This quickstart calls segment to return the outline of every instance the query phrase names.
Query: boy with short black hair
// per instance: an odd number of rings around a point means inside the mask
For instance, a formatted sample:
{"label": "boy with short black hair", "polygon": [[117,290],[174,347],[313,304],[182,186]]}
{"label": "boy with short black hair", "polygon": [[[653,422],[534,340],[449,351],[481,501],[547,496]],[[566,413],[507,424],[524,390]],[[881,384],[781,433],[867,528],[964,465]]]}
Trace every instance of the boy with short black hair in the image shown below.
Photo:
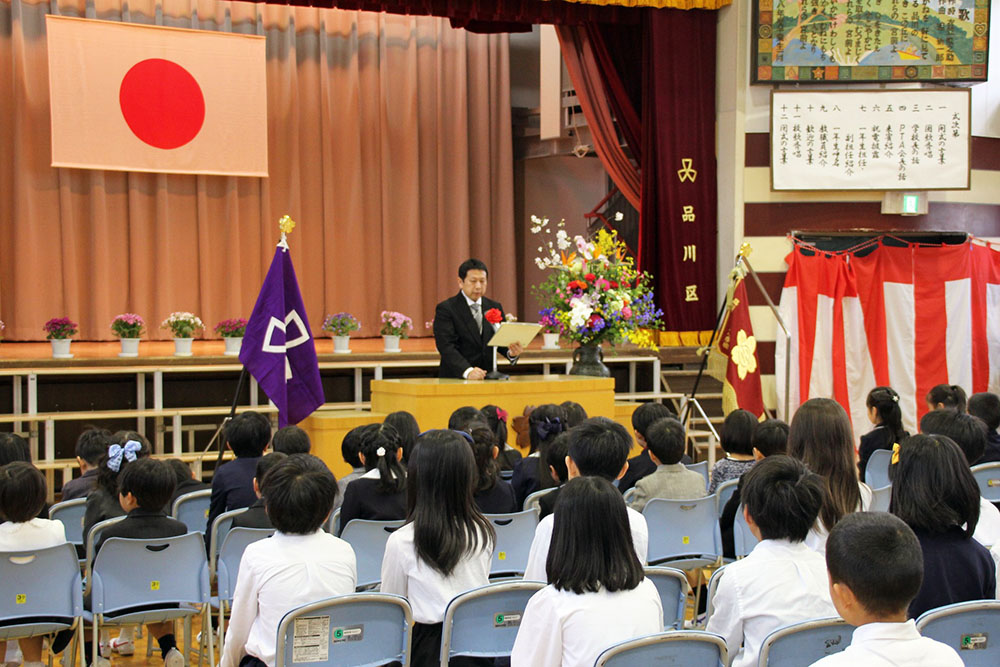
{"label": "boy with short black hair", "polygon": [[302,453],[306,454],[310,453],[311,447],[309,436],[304,430],[297,426],[293,425],[289,425],[276,431],[273,436],[271,444],[271,448],[273,452],[279,452],[288,455],[298,454]]}
{"label": "boy with short black hair", "polygon": [[942,643],[920,636],[913,619],[908,619],[908,606],[920,590],[923,574],[922,551],[917,537],[906,523],[891,514],[879,512],[857,512],[846,516],[830,531],[826,547],[826,559],[832,601],[841,617],[855,628],[850,645],[842,652],[828,656],[814,663],[814,667],[853,667],[858,664],[867,667],[913,667],[927,665],[938,667],[961,667],[963,662],[954,649]]}
{"label": "boy with short black hair", "polygon": [[656,471],[637,481],[633,498],[629,506],[640,513],[648,501],[654,498],[679,499],[690,499],[701,498],[707,496],[705,479],[700,473],[690,470],[680,462],[686,442],[686,435],[683,425],[676,419],[671,417],[661,419],[655,422],[648,428],[646,438],[647,448],[651,461],[657,465]]}
{"label": "boy with short black hair", "polygon": [[[586,420],[569,431],[568,454],[565,459],[569,479],[584,476],[598,476],[610,481],[621,478],[628,469],[628,456],[631,446],[631,438],[625,428],[612,420],[602,417],[595,417]],[[524,575],[524,580],[547,581],[546,561],[551,540],[555,514],[559,513],[559,506],[557,502],[554,512],[540,521],[536,529]],[[645,518],[633,509],[627,508],[634,548],[641,563],[646,564],[648,549],[648,530]]]}
{"label": "boy with short black hair", "polygon": [[722,636],[727,642],[733,667],[748,667],[757,665],[759,651],[766,636],[779,627],[806,620],[836,615],[828,589],[824,557],[803,543],[818,515],[826,493],[823,478],[808,470],[802,462],[783,455],[764,458],[743,475],[743,507],[749,530],[761,541],[745,559],[728,564],[713,600],[714,611],[706,629]]}
{"label": "boy with short black hair", "polygon": [[568,471],[566,463],[566,458],[568,454],[569,440],[569,433],[567,431],[560,434],[550,443],[545,455],[545,460],[551,477],[559,486],[538,498],[540,519],[552,514],[562,486],[568,479]]}
{"label": "boy with short black hair", "polygon": [[256,495],[253,490],[253,481],[257,463],[271,439],[271,426],[266,416],[254,411],[247,411],[238,415],[226,424],[224,433],[226,444],[235,454],[235,460],[225,463],[216,470],[212,480],[212,491],[209,512],[206,527],[206,535],[210,534],[211,527],[218,515],[229,510],[251,506],[256,500]]}
{"label": "boy with short black hair", "polygon": [[274,527],[267,513],[262,496],[263,481],[270,470],[289,455],[282,452],[274,451],[263,456],[257,461],[253,486],[258,499],[244,512],[233,517],[232,527],[261,528],[269,529]]}
{"label": "boy with short black hair", "polygon": [[379,429],[380,424],[366,424],[352,429],[344,436],[341,446],[342,457],[352,468],[352,472],[338,480],[338,494],[334,504],[334,511],[342,505],[347,486],[350,482],[363,476],[366,472],[365,467],[360,458],[361,444],[366,433]]}
{"label": "boy with short black hair", "polygon": [[61,490],[61,501],[79,498],[85,498],[96,486],[100,458],[106,452],[111,443],[111,431],[90,426],[86,428],[77,439],[75,447],[75,456],[81,471],[81,476],[64,484]]}
{"label": "boy with short black hair", "polygon": [[262,496],[270,519],[277,531],[272,537],[249,545],[244,553],[234,593],[231,618],[220,663],[221,667],[261,667],[275,664],[277,625],[287,612],[305,603],[354,592],[357,579],[356,559],[352,546],[321,529],[330,514],[338,492],[335,478],[320,459],[307,454],[296,454],[279,460],[263,479]]}
{"label": "boy with short black hair", "polygon": [[173,505],[178,498],[186,494],[209,489],[212,486],[195,478],[193,472],[188,464],[182,460],[177,458],[171,458],[165,460],[174,473],[176,481],[175,489],[170,499],[164,508],[165,512],[172,512]]}
{"label": "boy with short black hair", "polygon": [[967,407],[968,413],[982,419],[987,428],[987,441],[984,453],[979,460],[978,463],[995,462],[1000,461],[1000,434],[997,430],[1000,426],[1000,397],[990,392],[981,392],[970,396]]}
{"label": "boy with short black hair", "polygon": [[[646,441],[647,430],[653,423],[661,419],[670,417],[677,418],[675,413],[669,406],[656,402],[649,402],[637,406],[631,415],[631,423],[635,436],[636,444],[642,448],[642,453],[628,460],[629,467],[626,473],[619,482],[619,490],[623,493],[634,486],[638,480],[656,471],[656,465],[650,459]],[[684,454],[681,463],[690,463],[691,459]]]}

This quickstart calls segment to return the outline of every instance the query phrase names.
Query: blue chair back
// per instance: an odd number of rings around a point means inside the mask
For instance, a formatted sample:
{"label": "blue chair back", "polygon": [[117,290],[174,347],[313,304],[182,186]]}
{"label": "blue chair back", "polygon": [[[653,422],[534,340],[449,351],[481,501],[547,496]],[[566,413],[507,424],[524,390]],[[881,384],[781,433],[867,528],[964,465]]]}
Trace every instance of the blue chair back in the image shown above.
{"label": "blue chair back", "polygon": [[721,579],[724,575],[727,566],[725,565],[716,569],[712,574],[709,580],[706,593],[707,597],[706,607],[706,611],[704,619],[704,623],[706,627],[714,611],[714,599]]}
{"label": "blue chair back", "polygon": [[223,540],[217,557],[216,574],[218,595],[221,600],[228,601],[232,600],[243,552],[249,544],[270,537],[276,529],[261,529],[238,527],[230,529]]}
{"label": "blue chair back", "polygon": [[670,566],[689,569],[713,563],[721,557],[721,539],[714,495],[699,499],[683,500],[652,499],[647,503],[642,512],[647,521],[649,536],[648,559],[649,565],[671,560]]}
{"label": "blue chair back", "polygon": [[75,545],[84,545],[83,524],[86,507],[86,498],[77,498],[52,505],[49,510],[48,516],[50,520],[60,521],[64,526],[67,541]]}
{"label": "blue chair back", "polygon": [[324,531],[333,535],[338,535],[340,531],[340,526],[341,508],[339,507],[334,510],[328,518],[323,527]]}
{"label": "blue chair back", "polygon": [[689,587],[687,577],[683,571],[675,568],[665,567],[646,567],[645,576],[654,584],[661,599],[664,621],[664,629],[680,629],[683,625],[687,595]]}
{"label": "blue chair back", "polygon": [[524,574],[539,515],[532,510],[509,514],[487,514],[486,518],[492,523],[496,532],[496,544],[491,563],[490,576],[510,574]]}
{"label": "blue chair back", "polygon": [[208,564],[203,536],[195,531],[184,535],[167,538],[141,539],[109,538],[103,545],[94,562],[92,575],[93,581],[91,607],[94,613],[113,615],[115,611],[142,605],[161,607],[179,603],[203,604],[208,602],[210,594]]}
{"label": "blue chair back", "polygon": [[546,586],[544,582],[515,581],[491,584],[468,591],[452,599],[446,609],[442,630],[441,653],[441,664],[446,664],[450,658],[457,656],[479,657],[483,658],[507,656],[511,653],[527,601],[539,590]]}
{"label": "blue chair back", "polygon": [[706,489],[708,488],[710,481],[710,471],[708,465],[708,460],[696,463],[686,464],[687,469],[700,473],[704,477]]}
{"label": "blue chair back", "polygon": [[867,511],[887,512],[889,511],[891,496],[892,486],[890,485],[882,488],[872,489],[872,499]]}
{"label": "blue chair back", "polygon": [[404,667],[410,665],[410,651],[412,615],[408,602],[401,596],[373,593],[359,593],[330,598],[301,606],[285,614],[278,626],[276,648],[276,667],[291,665],[306,667],[322,665],[332,667],[346,665],[359,666],[380,665],[394,661],[401,661]]}
{"label": "blue chair back", "polygon": [[69,542],[45,549],[0,552],[0,640],[49,634],[70,628],[83,613],[82,582],[76,548]]}
{"label": "blue chair back", "polygon": [[736,478],[724,482],[716,488],[717,508],[718,516],[721,517],[724,509],[738,487],[740,479]]}
{"label": "blue chair back", "polygon": [[738,507],[734,522],[734,544],[735,554],[737,558],[742,558],[749,554],[759,542],[750,530],[744,515],[744,507],[742,504]]}
{"label": "blue chair back", "polygon": [[555,490],[557,487],[539,490],[528,495],[525,499],[522,509],[524,511],[533,510],[537,512],[539,511],[539,501],[540,497]]}
{"label": "blue chair back", "polygon": [[883,488],[890,485],[890,481],[888,471],[892,454],[891,450],[880,449],[873,452],[867,463],[865,474],[865,483],[873,489],[879,488]]}
{"label": "blue chair back", "polygon": [[618,643],[602,652],[595,663],[595,667],[633,667],[637,665],[682,665],[686,667],[717,667],[729,664],[729,658],[725,640],[717,634],[694,630],[664,632]]}
{"label": "blue chair back", "polygon": [[211,531],[209,534],[209,552],[210,576],[214,578],[216,571],[216,565],[219,551],[224,540],[227,534],[232,527],[235,517],[247,511],[247,508],[239,508],[222,513],[217,516],[211,527]]}
{"label": "blue chair back", "polygon": [[826,656],[841,652],[850,644],[854,628],[839,617],[832,617],[801,622],[777,629],[768,635],[763,642],[758,662],[758,667],[789,667],[812,664]]}
{"label": "blue chair back", "polygon": [[92,572],[94,562],[96,554],[96,546],[100,539],[102,533],[105,528],[120,521],[124,520],[125,516],[118,516],[98,522],[91,527],[86,539],[85,572],[85,587],[84,596],[89,595],[93,581]]}
{"label": "blue chair back", "polygon": [[1000,502],[1000,462],[990,462],[981,464],[972,467],[972,473],[979,486],[981,496],[992,503]]}
{"label": "blue chair back", "polygon": [[344,528],[341,537],[351,545],[356,555],[358,571],[358,579],[357,584],[359,588],[379,583],[381,579],[381,567],[387,541],[392,532],[404,525],[404,521],[375,521],[355,519],[348,522]]}
{"label": "blue chair back", "polygon": [[917,629],[924,636],[946,644],[956,650],[967,667],[996,667],[1000,661],[1000,602],[992,599],[957,603],[930,610],[921,615],[916,622]]}
{"label": "blue chair back", "polygon": [[206,533],[210,505],[211,489],[205,489],[178,496],[173,505],[171,515],[186,525],[189,531]]}

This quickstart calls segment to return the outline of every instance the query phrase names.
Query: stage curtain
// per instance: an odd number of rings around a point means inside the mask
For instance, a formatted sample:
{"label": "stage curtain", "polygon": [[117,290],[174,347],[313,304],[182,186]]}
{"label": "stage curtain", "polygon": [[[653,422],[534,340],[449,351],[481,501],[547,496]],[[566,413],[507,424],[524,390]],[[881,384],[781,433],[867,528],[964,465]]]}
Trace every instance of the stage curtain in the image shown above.
{"label": "stage curtain", "polygon": [[636,208],[640,208],[640,178],[637,165],[631,162],[620,144],[599,66],[586,31],[580,27],[556,26],[563,57],[594,142],[595,149],[606,170],[625,198]]}
{"label": "stage curtain", "polygon": [[718,9],[731,4],[732,0],[564,0],[567,2],[603,6],[614,6],[638,8],[669,8],[686,10],[691,9]]}
{"label": "stage curtain", "polygon": [[[299,222],[289,242],[310,322],[317,335],[325,313],[349,310],[363,321],[362,336],[377,335],[380,310],[398,310],[412,317],[420,336],[436,302],[457,291],[457,264],[473,255],[490,266],[490,294],[517,310],[507,35],[477,35],[451,28],[445,19],[207,0],[33,2],[1,0],[0,9],[0,113],[0,251],[0,318],[7,322],[6,339],[43,339],[42,324],[51,317],[68,316],[81,324],[80,340],[111,340],[110,321],[119,312],[137,312],[147,320],[150,338],[168,338],[158,324],[173,310],[193,310],[211,328],[219,319],[249,315],[278,238],[277,221],[285,213]],[[50,168],[49,112],[44,14],[55,10],[65,15],[267,35],[268,145],[270,177],[266,179],[109,172]]]}

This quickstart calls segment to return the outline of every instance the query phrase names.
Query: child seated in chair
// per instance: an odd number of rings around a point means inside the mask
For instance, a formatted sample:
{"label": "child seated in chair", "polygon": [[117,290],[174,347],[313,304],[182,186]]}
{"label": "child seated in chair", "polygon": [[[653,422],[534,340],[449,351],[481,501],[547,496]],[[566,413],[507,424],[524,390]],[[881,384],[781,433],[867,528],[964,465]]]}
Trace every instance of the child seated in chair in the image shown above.
{"label": "child seated in chair", "polygon": [[826,555],[832,601],[841,617],[855,627],[851,643],[843,652],[828,656],[814,663],[814,667],[860,666],[871,667],[906,667],[928,665],[939,667],[961,667],[963,662],[954,649],[942,643],[920,636],[913,619],[908,620],[908,606],[920,589],[923,575],[923,559],[919,541],[907,524],[891,514],[879,512],[864,512],[847,515],[832,529],[827,542]]}
{"label": "child seated in chair", "polygon": [[227,511],[251,506],[257,499],[253,489],[253,480],[257,463],[271,439],[271,426],[266,416],[253,411],[248,411],[240,414],[226,424],[224,431],[227,447],[234,452],[236,459],[220,466],[213,476],[210,506],[206,527],[207,536],[217,515]]}
{"label": "child seated in chair", "polygon": [[64,484],[61,490],[61,500],[65,501],[80,498],[85,498],[96,488],[100,458],[107,450],[111,443],[111,431],[94,427],[87,427],[78,437],[75,447],[76,459],[82,475]]}
{"label": "child seated in chair", "polygon": [[[64,526],[61,522],[47,519],[36,518],[45,503],[46,487],[44,475],[29,462],[15,461],[0,467],[0,521],[0,551],[26,551],[46,549],[66,542]],[[42,667],[42,636],[17,640],[23,656],[23,667]],[[0,657],[6,652],[6,642],[0,641]]]}
{"label": "child seated in chair", "polygon": [[707,496],[704,478],[700,473],[690,470],[680,462],[684,452],[686,437],[683,425],[676,418],[663,418],[653,423],[647,431],[646,441],[651,461],[657,466],[655,472],[641,479],[636,483],[634,496],[629,506],[640,513],[647,502],[654,498],[677,499],[694,499]]}
{"label": "child seated in chair", "polygon": [[243,555],[235,589],[231,616],[220,663],[221,667],[262,667],[276,664],[276,628],[286,613],[304,604],[355,591],[357,576],[356,558],[352,547],[346,542],[323,531],[322,526],[331,513],[338,486],[333,475],[319,458],[306,454],[296,454],[280,460],[264,477],[261,491],[267,513],[277,531],[272,537],[249,544]]}
{"label": "child seated in chair", "polygon": [[568,480],[568,471],[566,463],[569,445],[569,431],[564,431],[552,441],[546,453],[546,462],[551,478],[558,484],[556,488],[545,494],[538,497],[539,521],[553,513],[557,501],[562,487]]}
{"label": "child seated in chair", "polygon": [[260,529],[269,529],[274,527],[267,513],[262,496],[263,480],[268,472],[281,461],[288,457],[285,453],[274,451],[260,458],[257,463],[253,487],[258,500],[244,512],[235,516],[232,522],[232,528],[240,527]]}
{"label": "child seated in chair", "polygon": [[710,618],[706,630],[720,635],[726,640],[733,667],[757,666],[759,652],[766,636],[778,628],[805,620],[835,616],[836,612],[831,601],[823,555],[811,550],[804,542],[822,507],[825,493],[822,477],[809,471],[801,461],[782,455],[766,457],[743,475],[742,496],[746,521],[751,532],[761,541],[747,557],[727,565],[713,600],[715,612]]}

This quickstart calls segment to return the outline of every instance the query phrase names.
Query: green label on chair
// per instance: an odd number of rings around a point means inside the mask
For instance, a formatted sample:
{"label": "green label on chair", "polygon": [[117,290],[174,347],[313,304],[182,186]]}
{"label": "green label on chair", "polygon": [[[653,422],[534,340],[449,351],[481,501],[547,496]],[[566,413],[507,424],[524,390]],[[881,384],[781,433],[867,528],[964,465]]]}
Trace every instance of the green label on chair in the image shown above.
{"label": "green label on chair", "polygon": [[332,632],[332,639],[333,643],[337,643],[357,641],[362,641],[364,636],[363,624],[354,626],[334,628]]}
{"label": "green label on chair", "polygon": [[506,612],[496,613],[494,616],[494,628],[505,627],[516,627],[520,625],[522,612],[518,611],[513,611],[511,612]]}
{"label": "green label on chair", "polygon": [[969,634],[963,634],[961,638],[960,647],[961,650],[985,650],[988,646],[988,633],[971,633]]}

